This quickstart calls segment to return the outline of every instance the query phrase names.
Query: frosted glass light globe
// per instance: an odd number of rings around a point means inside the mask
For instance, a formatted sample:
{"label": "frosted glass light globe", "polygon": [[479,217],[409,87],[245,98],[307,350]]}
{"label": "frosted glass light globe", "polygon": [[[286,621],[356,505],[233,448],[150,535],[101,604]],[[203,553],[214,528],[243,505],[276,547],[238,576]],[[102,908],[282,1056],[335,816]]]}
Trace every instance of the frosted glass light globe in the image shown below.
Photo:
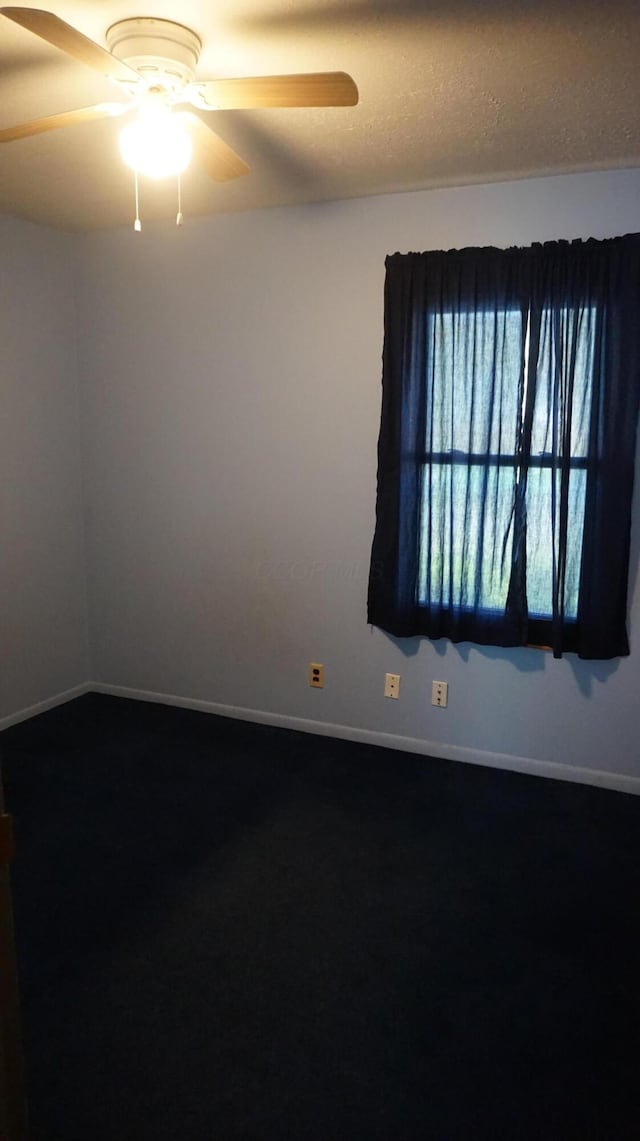
{"label": "frosted glass light globe", "polygon": [[141,174],[157,180],[182,173],[190,162],[192,150],[191,140],[179,121],[168,111],[159,112],[154,111],[140,114],[138,119],[124,127],[120,135],[120,149],[123,160],[131,168]]}

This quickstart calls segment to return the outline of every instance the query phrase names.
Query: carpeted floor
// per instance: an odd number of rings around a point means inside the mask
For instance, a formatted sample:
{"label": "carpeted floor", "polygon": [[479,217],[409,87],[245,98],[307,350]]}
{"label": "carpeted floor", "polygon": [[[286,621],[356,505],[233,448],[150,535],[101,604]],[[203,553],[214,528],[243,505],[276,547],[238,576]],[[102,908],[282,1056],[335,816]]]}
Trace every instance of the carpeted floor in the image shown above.
{"label": "carpeted floor", "polygon": [[585,1141],[621,1141],[639,1136],[640,1099],[640,798],[420,757],[158,706],[90,695],[1,734],[7,804],[15,816],[18,855],[13,872],[33,1141]]}

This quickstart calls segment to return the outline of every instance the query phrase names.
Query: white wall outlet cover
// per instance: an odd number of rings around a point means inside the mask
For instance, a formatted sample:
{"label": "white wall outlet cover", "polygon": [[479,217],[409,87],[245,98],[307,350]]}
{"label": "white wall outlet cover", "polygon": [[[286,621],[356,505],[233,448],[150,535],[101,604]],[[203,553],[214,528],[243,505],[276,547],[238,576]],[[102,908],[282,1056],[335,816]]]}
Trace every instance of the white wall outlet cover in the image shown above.
{"label": "white wall outlet cover", "polygon": [[400,682],[400,675],[390,673],[386,673],[385,678],[385,684],[384,693],[385,697],[394,698],[399,698]]}

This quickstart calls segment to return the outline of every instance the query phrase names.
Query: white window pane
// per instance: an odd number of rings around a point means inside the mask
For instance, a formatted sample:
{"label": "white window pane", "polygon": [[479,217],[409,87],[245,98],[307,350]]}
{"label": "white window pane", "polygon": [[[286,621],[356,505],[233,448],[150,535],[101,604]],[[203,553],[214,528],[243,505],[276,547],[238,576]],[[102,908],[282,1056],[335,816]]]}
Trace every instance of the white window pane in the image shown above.
{"label": "white window pane", "polygon": [[[559,531],[560,473],[555,472],[556,498],[555,518],[551,494],[554,474],[550,468],[529,470],[527,489],[527,595],[529,614],[533,617],[549,617],[552,612],[552,598],[554,575],[554,550],[558,550]],[[565,617],[575,619],[577,612],[582,550],[582,538],[586,483],[586,470],[572,470],[569,479],[568,531],[564,597]]]}
{"label": "white window pane", "polygon": [[532,456],[546,454],[563,454],[565,450],[559,435],[569,410],[569,376],[573,376],[570,411],[571,417],[570,454],[576,457],[586,457],[588,450],[591,398],[591,385],[595,345],[596,311],[593,306],[576,313],[574,309],[561,308],[551,313],[548,309],[542,315],[539,350],[536,371],[536,397],[534,411],[531,450]]}
{"label": "white window pane", "polygon": [[516,445],[520,400],[520,376],[523,353],[523,321],[519,309],[493,313],[442,313],[428,316],[428,341],[430,357],[427,363],[427,423],[429,427],[424,449],[430,452],[513,453]]}
{"label": "white window pane", "polygon": [[419,572],[419,597],[422,602],[445,607],[451,605],[492,610],[504,610],[508,590],[512,548],[512,507],[514,492],[514,470],[507,467],[434,464],[425,465],[423,488],[421,526],[422,539]]}

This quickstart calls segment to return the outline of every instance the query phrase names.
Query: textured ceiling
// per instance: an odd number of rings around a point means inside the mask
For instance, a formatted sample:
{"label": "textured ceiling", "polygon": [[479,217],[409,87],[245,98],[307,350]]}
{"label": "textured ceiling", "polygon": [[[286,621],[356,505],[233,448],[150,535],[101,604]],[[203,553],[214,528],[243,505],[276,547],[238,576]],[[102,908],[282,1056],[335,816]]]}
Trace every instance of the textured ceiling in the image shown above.
{"label": "textured ceiling", "polygon": [[[167,0],[56,0],[50,10],[104,46],[106,29],[116,20],[134,16],[165,17],[193,27],[204,43],[197,74],[206,78],[340,69],[351,74],[360,88],[360,104],[352,108],[213,112],[209,117],[216,130],[251,166],[249,176],[218,185],[193,166],[182,180],[185,216],[578,170],[640,165],[640,5],[637,0],[310,0],[181,0],[180,6]],[[133,216],[133,175],[122,166],[117,147],[118,122],[105,120],[0,145],[0,210],[59,227],[78,229],[130,224]],[[119,97],[107,80],[0,16],[0,127]],[[142,220],[175,215],[175,184],[143,182],[141,194]]]}

